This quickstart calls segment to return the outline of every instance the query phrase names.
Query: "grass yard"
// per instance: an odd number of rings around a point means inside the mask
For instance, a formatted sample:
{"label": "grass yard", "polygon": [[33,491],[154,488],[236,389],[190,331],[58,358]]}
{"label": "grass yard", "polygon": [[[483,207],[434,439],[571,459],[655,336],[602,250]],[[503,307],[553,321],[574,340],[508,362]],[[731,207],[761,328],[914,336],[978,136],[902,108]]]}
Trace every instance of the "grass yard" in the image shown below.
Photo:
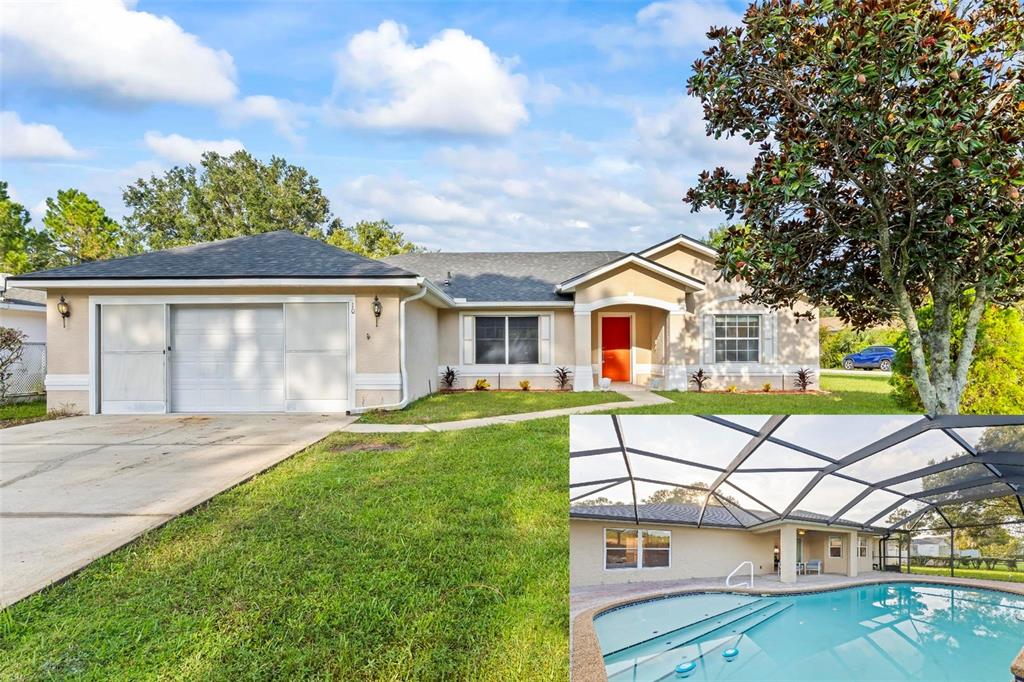
{"label": "grass yard", "polygon": [[41,420],[47,418],[46,403],[45,399],[28,402],[15,402],[4,405],[0,405],[0,428]]}
{"label": "grass yard", "polygon": [[437,393],[418,399],[402,410],[369,412],[361,416],[360,423],[399,424],[420,424],[469,419],[613,402],[627,401],[626,396],[613,392],[566,392],[542,391],[536,392],[516,391],[468,391],[451,393]]}
{"label": "grass yard", "polygon": [[76,576],[0,612],[0,679],[300,679],[389,680],[409,679],[562,680],[568,678],[567,418],[457,432],[379,436],[337,434],[88,567]]}
{"label": "grass yard", "polygon": [[661,391],[657,393],[673,400],[674,404],[650,406],[640,409],[622,409],[620,413],[681,414],[876,414],[907,413],[895,404],[889,395],[888,376],[866,373],[862,375],[824,375],[820,377],[821,387],[826,393],[801,395],[797,394],[746,393],[742,394],[714,393],[698,393],[694,391]]}
{"label": "grass yard", "polygon": [[[955,577],[1015,582],[1024,582],[1024,571],[993,570],[981,569],[969,569],[956,567],[955,570]],[[911,568],[911,573],[925,575],[949,576],[949,569],[936,567],[923,567],[915,566]]]}

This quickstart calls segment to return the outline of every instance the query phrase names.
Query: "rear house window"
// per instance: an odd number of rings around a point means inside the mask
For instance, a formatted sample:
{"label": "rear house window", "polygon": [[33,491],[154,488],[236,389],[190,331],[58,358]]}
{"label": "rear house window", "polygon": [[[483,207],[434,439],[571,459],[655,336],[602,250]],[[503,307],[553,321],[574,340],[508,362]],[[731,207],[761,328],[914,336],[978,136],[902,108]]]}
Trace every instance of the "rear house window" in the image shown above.
{"label": "rear house window", "polygon": [[625,529],[605,528],[605,568],[609,570],[645,568],[662,568],[669,567],[671,563],[671,531],[663,530]]}

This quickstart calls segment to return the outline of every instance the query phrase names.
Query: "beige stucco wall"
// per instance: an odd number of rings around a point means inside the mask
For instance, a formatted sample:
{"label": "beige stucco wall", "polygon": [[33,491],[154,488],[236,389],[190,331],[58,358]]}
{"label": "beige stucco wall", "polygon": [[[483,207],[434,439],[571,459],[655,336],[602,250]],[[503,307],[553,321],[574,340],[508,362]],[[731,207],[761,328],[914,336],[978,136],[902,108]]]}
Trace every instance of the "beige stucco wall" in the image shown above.
{"label": "beige stucco wall", "polygon": [[641,524],[642,529],[671,530],[671,567],[655,569],[626,569],[604,570],[604,528],[631,528],[631,524],[606,521],[570,519],[570,583],[572,587],[602,584],[671,580],[699,577],[724,577],[743,561],[753,561],[755,574],[771,573],[774,569],[774,548],[778,533],[755,534],[750,531]]}
{"label": "beige stucco wall", "polygon": [[640,269],[632,265],[624,265],[578,287],[575,296],[576,303],[591,303],[613,297],[629,295],[659,299],[675,305],[685,301],[685,291],[680,284],[647,270]]}
{"label": "beige stucco wall", "polygon": [[[204,296],[337,294],[355,296],[356,407],[369,407],[396,403],[401,398],[396,378],[400,371],[399,343],[399,302],[401,294],[395,290],[364,288],[312,287],[307,288],[252,287],[248,288],[191,288],[64,290],[52,289],[47,292],[47,335],[48,375],[89,375],[89,319],[88,300],[90,295],[105,296],[146,296],[177,295]],[[50,408],[69,405],[82,412],[88,412],[88,391],[63,391],[48,391],[47,402]],[[396,388],[363,390],[358,388],[359,374],[392,375],[390,380],[396,382]],[[65,328],[56,309],[56,303],[62,294],[70,305],[71,314]],[[383,309],[379,324],[375,324],[371,303],[375,295],[380,299]]]}
{"label": "beige stucco wall", "polygon": [[466,315],[499,315],[511,312],[525,312],[517,309],[467,309],[440,309],[437,314],[438,338],[437,361],[438,371],[449,365],[459,371],[458,388],[471,388],[478,378],[484,378],[495,388],[516,389],[521,380],[529,380],[533,389],[552,389],[556,387],[553,374],[554,367],[565,366],[572,369],[575,363],[573,316],[572,310],[567,308],[539,309],[530,312],[552,313],[552,362],[525,373],[512,364],[506,374],[496,367],[478,368],[470,364],[459,364],[462,341],[460,318]]}

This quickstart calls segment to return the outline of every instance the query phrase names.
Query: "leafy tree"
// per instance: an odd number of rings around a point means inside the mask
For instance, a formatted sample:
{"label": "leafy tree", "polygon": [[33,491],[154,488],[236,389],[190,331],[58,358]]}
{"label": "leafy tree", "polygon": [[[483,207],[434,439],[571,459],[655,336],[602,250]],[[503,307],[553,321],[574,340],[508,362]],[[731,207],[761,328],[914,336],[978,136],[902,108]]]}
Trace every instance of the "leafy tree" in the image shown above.
{"label": "leafy tree", "polygon": [[8,182],[0,180],[0,271],[12,274],[19,274],[45,268],[51,260],[52,248],[48,237],[30,226],[30,212],[22,205],[14,201],[8,194]]}
{"label": "leafy tree", "polygon": [[[969,371],[967,386],[961,395],[960,412],[976,414],[1019,414],[1024,407],[1024,386],[1019,377],[1024,375],[1024,313],[1017,307],[1000,308],[990,305],[982,316],[979,326],[974,359]],[[893,387],[893,396],[900,405],[911,410],[920,410],[923,406],[911,375],[910,347],[906,331],[900,333],[894,344],[897,350],[890,382]],[[965,312],[961,310],[953,315],[954,353],[961,341]],[[932,312],[931,306],[927,306],[918,312],[919,319],[928,320]]]}
{"label": "leafy tree", "polygon": [[892,345],[899,339],[901,331],[897,329],[879,328],[856,330],[846,328],[831,330],[822,326],[819,331],[820,364],[823,368],[839,368],[845,355],[855,352],[872,345]]}
{"label": "leafy tree", "polygon": [[340,220],[332,216],[328,200],[321,190],[318,180],[301,167],[289,164],[282,158],[275,156],[266,164],[242,149],[226,157],[210,151],[204,154],[198,169],[192,165],[172,168],[162,176],[139,180],[124,190],[124,202],[131,212],[126,219],[127,226],[140,230],[151,250],[285,229],[322,239],[330,232],[341,228]]}
{"label": "leafy tree", "polygon": [[707,245],[715,249],[719,249],[724,245],[726,236],[730,227],[727,223],[723,223],[710,229],[707,236],[704,241]]}
{"label": "leafy tree", "polygon": [[[640,502],[644,504],[703,504],[707,495],[708,485],[700,481],[695,481],[685,488],[682,487],[659,489]],[[737,506],[741,506],[738,500],[718,489],[715,494]],[[713,499],[708,503],[715,505],[720,504]]]}
{"label": "leafy tree", "polygon": [[44,229],[52,249],[48,266],[55,267],[128,255],[139,251],[138,240],[133,232],[123,227],[108,216],[100,204],[77,189],[58,190],[57,198],[47,198],[46,203],[47,209],[43,219]]}
{"label": "leafy tree", "polygon": [[[791,306],[801,296],[832,307],[858,329],[899,317],[906,327],[914,384],[928,413],[956,413],[967,381],[982,313],[989,304],[1018,300],[1024,292],[1024,226],[1021,207],[1024,182],[1024,5],[1018,0],[771,0],[750,5],[740,28],[713,28],[708,35],[715,42],[695,64],[688,91],[702,100],[709,135],[741,135],[760,149],[746,178],[735,177],[722,168],[703,172],[685,197],[694,211],[711,207],[742,223],[728,230],[718,263],[726,280],[741,278],[751,287],[750,299],[776,308]],[[963,333],[954,351],[953,314],[966,308]],[[916,311],[928,302],[935,308],[928,325],[922,324]]]}
{"label": "leafy tree", "polygon": [[583,498],[572,503],[572,506],[577,507],[586,507],[607,506],[616,504],[612,499],[602,496],[591,498]]}
{"label": "leafy tree", "polygon": [[327,237],[327,242],[340,248],[372,258],[378,259],[393,255],[421,250],[422,249],[406,239],[404,234],[385,220],[361,221],[352,226],[339,226],[331,231]]}
{"label": "leafy tree", "polygon": [[14,375],[14,368],[22,361],[25,340],[27,336],[18,329],[0,326],[0,405],[5,404],[12,386],[11,381]]}

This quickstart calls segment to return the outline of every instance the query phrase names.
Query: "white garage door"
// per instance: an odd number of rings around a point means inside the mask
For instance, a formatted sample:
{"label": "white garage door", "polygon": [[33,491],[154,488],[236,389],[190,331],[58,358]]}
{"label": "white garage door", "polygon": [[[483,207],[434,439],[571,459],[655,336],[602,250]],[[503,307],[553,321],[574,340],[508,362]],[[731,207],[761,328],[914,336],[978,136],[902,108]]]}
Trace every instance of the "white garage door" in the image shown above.
{"label": "white garage door", "polygon": [[166,343],[166,307],[162,304],[133,304],[129,305],[103,305],[100,314],[99,336],[101,345],[100,408],[104,414],[166,412],[166,356],[164,352]]}
{"label": "white garage door", "polygon": [[285,410],[284,324],[281,304],[270,305],[198,306],[177,305],[171,306],[170,381],[171,412],[242,412],[281,411]]}

